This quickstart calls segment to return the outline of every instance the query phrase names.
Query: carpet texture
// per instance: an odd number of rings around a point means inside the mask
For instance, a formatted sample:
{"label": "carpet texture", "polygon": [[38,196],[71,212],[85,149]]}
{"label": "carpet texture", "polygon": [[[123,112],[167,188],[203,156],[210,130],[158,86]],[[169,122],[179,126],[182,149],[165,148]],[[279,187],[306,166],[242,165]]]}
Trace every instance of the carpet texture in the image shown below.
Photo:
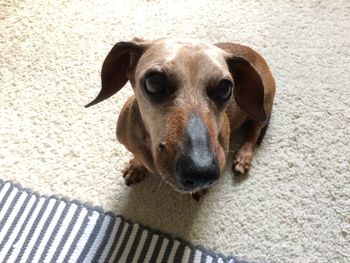
{"label": "carpet texture", "polygon": [[75,200],[71,201],[54,196],[45,197],[10,182],[4,182],[0,180],[0,262],[12,263],[19,262],[82,262],[86,263],[93,262],[116,262],[120,263],[127,262],[162,262],[205,263],[209,262],[216,263],[244,263],[233,258],[213,253],[202,248],[192,246],[187,243],[141,225],[128,222],[121,217],[97,207],[92,207]]}
{"label": "carpet texture", "polygon": [[[28,0],[30,1],[0,1],[0,173],[3,180],[12,180],[43,194],[57,194],[88,202],[112,211],[136,222],[147,225],[224,254],[232,254],[246,260],[282,262],[349,262],[350,258],[350,57],[350,0],[321,1],[208,1],[61,1],[51,2]],[[100,87],[100,72],[102,61],[115,42],[130,39],[135,36],[153,39],[161,37],[194,38],[213,43],[223,41],[237,42],[253,47],[266,58],[278,85],[271,122],[262,145],[256,150],[249,176],[234,178],[228,169],[214,188],[198,203],[162,184],[157,176],[150,176],[141,183],[130,188],[125,186],[120,174],[130,155],[115,139],[115,123],[121,107],[132,91],[129,84],[112,98],[88,110],[82,107],[96,95]]]}

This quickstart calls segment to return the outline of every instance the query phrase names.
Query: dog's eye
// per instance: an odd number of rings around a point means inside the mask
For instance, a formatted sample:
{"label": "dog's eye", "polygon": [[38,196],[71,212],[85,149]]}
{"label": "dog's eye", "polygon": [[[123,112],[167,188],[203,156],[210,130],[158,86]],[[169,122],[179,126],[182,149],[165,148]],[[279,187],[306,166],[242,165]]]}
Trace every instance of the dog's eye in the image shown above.
{"label": "dog's eye", "polygon": [[144,83],[145,89],[148,94],[152,96],[153,95],[161,95],[165,93],[167,89],[167,81],[164,75],[163,75],[159,73],[152,73],[147,76],[146,77]]}
{"label": "dog's eye", "polygon": [[209,95],[214,99],[220,102],[225,102],[230,98],[232,91],[233,84],[230,80],[226,79],[225,79],[221,81],[220,82],[216,88],[215,90],[211,91]]}

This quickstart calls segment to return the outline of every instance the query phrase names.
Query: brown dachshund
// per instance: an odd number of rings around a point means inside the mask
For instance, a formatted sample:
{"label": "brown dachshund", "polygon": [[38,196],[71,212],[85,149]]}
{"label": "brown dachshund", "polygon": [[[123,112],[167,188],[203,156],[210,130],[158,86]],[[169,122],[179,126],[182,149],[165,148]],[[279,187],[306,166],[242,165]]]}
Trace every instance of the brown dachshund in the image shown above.
{"label": "brown dachshund", "polygon": [[147,41],[136,39],[130,42],[118,42],[111,50],[104,61],[101,74],[102,86],[100,93],[87,107],[94,105],[110,97],[121,89],[129,80],[135,93],[127,100],[120,114],[117,124],[117,138],[134,156],[124,170],[123,175],[128,185],[139,182],[149,172],[160,174],[162,179],[180,191],[198,195],[205,192],[206,188],[218,180],[227,158],[231,133],[248,120],[250,125],[243,144],[236,154],[233,161],[233,171],[245,174],[250,168],[254,148],[265,132],[271,112],[275,90],[275,82],[266,62],[260,55],[248,47],[231,43],[221,43],[210,45],[197,41],[177,41],[166,39]]}

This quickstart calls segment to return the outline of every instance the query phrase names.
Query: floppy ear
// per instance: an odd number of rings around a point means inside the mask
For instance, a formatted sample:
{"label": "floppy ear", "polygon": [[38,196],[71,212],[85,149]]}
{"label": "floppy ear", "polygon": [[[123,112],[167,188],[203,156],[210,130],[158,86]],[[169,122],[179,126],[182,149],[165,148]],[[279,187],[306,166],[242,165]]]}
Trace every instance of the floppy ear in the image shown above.
{"label": "floppy ear", "polygon": [[98,103],[110,97],[116,93],[127,83],[128,79],[128,73],[132,68],[136,66],[137,62],[146,48],[146,44],[135,40],[135,42],[120,42],[116,43],[105,59],[102,67],[101,76],[101,89],[99,93],[95,99],[91,102],[84,107],[89,107]]}
{"label": "floppy ear", "polygon": [[264,87],[261,75],[250,61],[255,52],[252,50],[244,46],[227,43],[220,43],[215,45],[229,53],[229,55],[226,59],[229,69],[234,80],[234,97],[238,106],[252,118],[259,121],[265,121],[267,117],[264,108]]}

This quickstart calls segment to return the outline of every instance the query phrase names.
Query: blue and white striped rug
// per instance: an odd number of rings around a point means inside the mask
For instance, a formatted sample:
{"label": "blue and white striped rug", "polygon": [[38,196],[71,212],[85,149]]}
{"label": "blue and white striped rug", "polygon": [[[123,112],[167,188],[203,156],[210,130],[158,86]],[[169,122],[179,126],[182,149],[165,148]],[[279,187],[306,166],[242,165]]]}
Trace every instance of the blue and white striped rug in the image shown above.
{"label": "blue and white striped rug", "polygon": [[141,262],[238,262],[236,258],[223,256],[189,244],[180,240],[138,224],[133,224],[110,212],[105,212],[100,208],[94,208],[76,201],[69,201],[55,196],[47,197],[39,195],[10,182],[4,182],[0,180],[0,262]]}

